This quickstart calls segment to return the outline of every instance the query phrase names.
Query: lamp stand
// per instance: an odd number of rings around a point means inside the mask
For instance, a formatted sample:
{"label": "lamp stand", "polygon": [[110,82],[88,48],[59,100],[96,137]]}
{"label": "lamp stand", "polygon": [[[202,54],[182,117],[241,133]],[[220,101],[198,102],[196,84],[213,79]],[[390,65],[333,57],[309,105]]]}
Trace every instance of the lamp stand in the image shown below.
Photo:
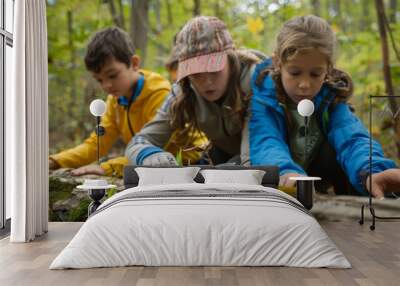
{"label": "lamp stand", "polygon": [[[104,189],[90,189],[89,188],[88,193],[91,199],[93,200],[88,207],[88,217],[99,207],[101,203],[100,200],[105,196],[106,190]],[[96,116],[96,127],[95,132],[97,136],[97,162],[99,166],[100,164],[100,137],[104,135],[105,133],[105,129],[104,127],[100,125],[101,121],[101,117],[100,116]]]}
{"label": "lamp stand", "polygon": [[100,116],[96,116],[96,127],[95,132],[97,136],[97,161],[99,166],[100,164],[100,137],[104,135],[105,133],[105,129],[104,127],[100,125],[101,121],[101,117]]}
{"label": "lamp stand", "polygon": [[304,134],[305,138],[304,151],[304,162],[308,161],[307,160],[307,152],[308,136],[308,125],[309,119],[308,121],[308,116],[305,116],[304,119]]}
{"label": "lamp stand", "polygon": [[101,204],[101,200],[105,195],[106,190],[104,189],[90,189],[89,188],[88,193],[90,197],[93,201],[89,204],[88,209],[88,217],[90,217],[92,213],[94,213],[96,210]]}

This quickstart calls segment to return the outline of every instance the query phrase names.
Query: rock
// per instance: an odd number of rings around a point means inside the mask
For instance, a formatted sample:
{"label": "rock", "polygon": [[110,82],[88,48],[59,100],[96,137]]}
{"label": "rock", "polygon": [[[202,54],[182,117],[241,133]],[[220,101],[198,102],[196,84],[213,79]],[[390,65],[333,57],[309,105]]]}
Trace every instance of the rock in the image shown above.
{"label": "rock", "polygon": [[[334,221],[351,220],[359,220],[361,216],[361,206],[363,205],[368,206],[369,197],[353,196],[340,196],[330,195],[314,194],[314,205],[311,212],[318,220]],[[389,199],[387,198],[383,200],[372,199],[372,204],[375,210],[375,214],[379,216],[400,216],[400,199]],[[369,208],[365,206],[364,213],[365,220],[371,220],[371,216]]]}
{"label": "rock", "polygon": [[[111,184],[117,185],[118,188],[123,185],[122,179],[95,175],[72,176],[70,173],[70,169],[58,169],[60,170],[50,171],[49,178],[49,221],[85,221],[87,218],[87,210],[91,200],[86,191],[85,190],[77,189],[76,186],[82,184],[85,179],[105,179]],[[115,190],[110,190],[109,193],[115,192]]]}

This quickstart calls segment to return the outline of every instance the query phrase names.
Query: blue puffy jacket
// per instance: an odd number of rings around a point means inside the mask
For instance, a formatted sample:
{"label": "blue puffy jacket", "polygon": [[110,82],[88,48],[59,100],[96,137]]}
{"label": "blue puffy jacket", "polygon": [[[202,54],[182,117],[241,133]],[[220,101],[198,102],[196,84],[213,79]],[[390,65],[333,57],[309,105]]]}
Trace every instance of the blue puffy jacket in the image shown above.
{"label": "blue puffy jacket", "polygon": [[[257,65],[252,81],[253,94],[250,107],[251,113],[249,125],[250,159],[251,165],[276,165],[280,167],[280,175],[287,173],[307,174],[300,166],[293,161],[287,141],[287,130],[284,110],[277,99],[274,80],[268,74],[259,86],[255,82],[261,70],[270,65],[272,61],[268,60]],[[352,113],[348,104],[342,102],[329,109],[329,120],[322,120],[322,114],[328,114],[329,104],[323,105],[322,110],[318,110],[322,102],[335,95],[333,90],[325,84],[313,100],[316,109],[321,114],[316,114],[319,122],[330,144],[336,152],[336,158],[349,178],[351,183],[359,193],[367,195],[367,192],[363,189],[359,173],[363,170],[369,171],[369,133],[358,118]],[[380,144],[373,140],[372,149],[372,173],[377,173],[390,168],[395,168],[395,163],[391,160],[385,158]]]}

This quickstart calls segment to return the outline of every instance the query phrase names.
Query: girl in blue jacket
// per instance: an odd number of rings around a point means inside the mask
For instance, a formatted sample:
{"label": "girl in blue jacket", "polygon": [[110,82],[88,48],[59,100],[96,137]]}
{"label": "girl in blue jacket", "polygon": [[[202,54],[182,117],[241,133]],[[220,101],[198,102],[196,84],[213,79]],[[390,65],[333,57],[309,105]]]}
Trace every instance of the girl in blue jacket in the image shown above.
{"label": "girl in blue jacket", "polygon": [[[284,24],[277,38],[277,45],[272,58],[258,65],[253,76],[253,94],[249,127],[250,153],[250,161],[252,165],[278,165],[280,169],[280,185],[288,187],[293,186],[295,182],[288,177],[310,175],[323,177],[321,183],[315,186],[317,190],[323,191],[332,184],[337,194],[349,194],[353,193],[368,194],[369,188],[369,180],[372,179],[372,194],[380,199],[384,194],[400,188],[400,171],[392,160],[385,158],[381,146],[373,140],[373,150],[372,175],[369,174],[369,134],[361,122],[353,113],[347,101],[353,91],[352,82],[349,76],[343,72],[333,68],[334,60],[335,35],[327,22],[319,17],[310,15],[292,19]],[[297,104],[305,98],[314,101],[315,113],[309,118],[307,140],[304,131],[304,118],[297,113]]]}

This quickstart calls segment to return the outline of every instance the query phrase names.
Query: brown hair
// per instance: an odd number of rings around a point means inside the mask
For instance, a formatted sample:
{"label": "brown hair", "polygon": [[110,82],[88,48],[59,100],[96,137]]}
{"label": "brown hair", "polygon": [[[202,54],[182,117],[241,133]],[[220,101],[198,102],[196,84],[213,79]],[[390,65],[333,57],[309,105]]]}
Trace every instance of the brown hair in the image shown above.
{"label": "brown hair", "polygon": [[276,84],[278,102],[286,104],[287,97],[282,85],[280,72],[277,67],[282,63],[289,61],[299,53],[312,49],[316,49],[326,57],[328,65],[328,74],[326,80],[327,84],[339,91],[336,100],[347,100],[351,95],[353,91],[353,85],[350,77],[344,72],[334,69],[334,65],[336,42],[336,38],[334,33],[329,24],[322,18],[312,15],[296,17],[286,22],[278,33],[276,46],[273,54],[274,62],[274,66],[270,66],[261,71],[257,79],[256,84],[260,85],[266,75],[270,75]]}
{"label": "brown hair", "polygon": [[[201,131],[198,126],[196,114],[196,96],[194,91],[191,86],[189,78],[187,77],[182,79],[179,83],[183,93],[178,94],[174,103],[170,106],[172,115],[171,124],[174,129],[178,130],[179,134],[178,138],[189,138],[197,131]],[[250,53],[238,50],[227,51],[228,61],[230,69],[230,73],[228,81],[234,84],[228,84],[227,90],[225,91],[224,98],[228,97],[231,99],[228,106],[235,112],[239,113],[243,120],[248,104],[250,95],[244,95],[241,86],[241,74],[243,66],[248,66],[257,62],[258,58]],[[181,146],[185,142],[178,142]]]}
{"label": "brown hair", "polygon": [[101,69],[107,62],[111,58],[115,58],[116,60],[125,64],[129,67],[131,63],[131,59],[135,52],[135,47],[127,33],[121,29],[116,27],[112,27],[102,30],[98,31],[91,39],[87,47],[87,51],[84,59],[87,70],[92,71],[98,73]]}

